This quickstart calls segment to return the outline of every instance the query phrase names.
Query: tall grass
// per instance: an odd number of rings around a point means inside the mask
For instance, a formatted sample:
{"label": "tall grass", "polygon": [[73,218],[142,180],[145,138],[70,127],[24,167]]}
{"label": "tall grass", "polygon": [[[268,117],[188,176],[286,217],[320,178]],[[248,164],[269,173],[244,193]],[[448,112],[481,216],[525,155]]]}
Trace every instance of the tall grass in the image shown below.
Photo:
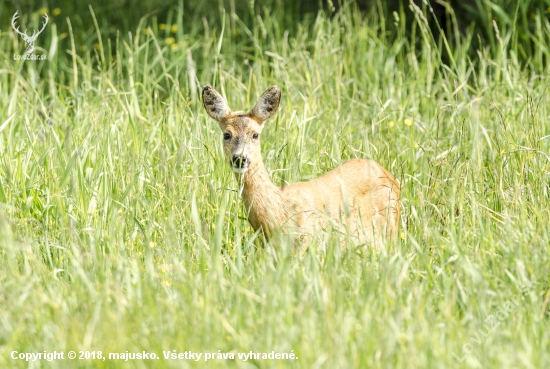
{"label": "tall grass", "polygon": [[[550,22],[541,12],[534,15],[540,31],[532,34],[539,46],[527,64],[518,60],[513,28],[498,25],[497,46],[474,50],[475,33],[432,32],[429,8],[412,6],[385,18],[384,13],[361,14],[353,5],[342,6],[337,14],[296,19],[291,29],[282,21],[284,10],[259,6],[255,19],[246,22],[230,9],[219,10],[220,22],[184,22],[183,4],[170,9],[167,20],[149,15],[129,34],[102,27],[100,19],[88,38],[76,37],[78,25],[62,17],[54,19],[37,42],[37,53],[47,53],[48,61],[14,61],[12,55],[23,53],[23,41],[10,31],[1,34],[0,115],[0,367],[90,368],[200,367],[409,368],[516,367],[541,368],[550,364],[549,255],[550,112],[548,51]],[[319,245],[300,256],[284,236],[265,246],[249,226],[237,194],[237,184],[223,158],[219,128],[205,116],[199,99],[201,86],[209,83],[225,94],[231,107],[249,109],[266,88],[275,83],[284,89],[281,109],[262,133],[262,151],[276,184],[312,179],[349,158],[374,158],[391,171],[401,182],[403,207],[399,240],[380,254],[350,242],[344,252],[338,246],[347,236],[327,231]],[[298,360],[135,361],[89,360],[40,362],[40,366],[11,358],[11,352],[39,352],[50,351],[154,352],[162,358],[162,351],[227,352],[295,352]],[[511,301],[517,303],[493,330],[491,318]],[[57,33],[59,22],[67,24],[69,32]]]}

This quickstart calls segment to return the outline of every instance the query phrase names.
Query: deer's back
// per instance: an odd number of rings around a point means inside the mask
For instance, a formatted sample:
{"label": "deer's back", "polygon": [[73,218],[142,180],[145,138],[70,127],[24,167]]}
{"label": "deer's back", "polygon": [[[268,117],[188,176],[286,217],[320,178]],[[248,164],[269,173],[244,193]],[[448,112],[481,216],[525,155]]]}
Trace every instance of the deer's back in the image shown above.
{"label": "deer's back", "polygon": [[400,203],[400,191],[398,183],[388,171],[375,161],[360,159],[353,159],[317,178],[308,182],[298,182],[282,188],[283,193],[289,205],[290,215],[294,216],[296,225],[307,231],[319,226],[325,227],[330,217],[337,224],[342,220],[346,220],[348,227],[354,233],[358,234],[361,229],[371,233],[391,235],[397,231]]}

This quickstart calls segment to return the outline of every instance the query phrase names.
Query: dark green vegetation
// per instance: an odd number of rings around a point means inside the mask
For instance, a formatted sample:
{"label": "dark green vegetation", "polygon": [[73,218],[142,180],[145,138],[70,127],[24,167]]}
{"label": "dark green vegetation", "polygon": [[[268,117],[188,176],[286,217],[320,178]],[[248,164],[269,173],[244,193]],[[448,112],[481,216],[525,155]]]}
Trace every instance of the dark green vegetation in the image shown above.
{"label": "dark green vegetation", "polygon": [[[226,352],[294,352],[299,360],[140,361],[85,360],[72,363],[74,367],[125,368],[144,367],[463,368],[541,368],[550,366],[549,186],[550,178],[550,21],[546,2],[525,1],[514,10],[504,9],[505,2],[480,1],[476,16],[486,20],[470,28],[448,8],[445,23],[437,22],[428,8],[403,6],[394,13],[382,4],[362,13],[353,5],[340,5],[338,12],[284,12],[284,7],[216,5],[192,11],[182,3],[143,18],[139,7],[126,5],[128,24],[104,21],[118,10],[93,6],[66,20],[69,10],[49,5],[50,23],[36,41],[35,55],[47,54],[47,61],[15,61],[13,55],[24,53],[25,44],[9,25],[14,9],[1,5],[0,139],[0,367],[29,367],[24,361],[11,359],[12,351],[27,352],[97,350],[104,352],[154,352],[162,358],[162,351]],[[311,179],[351,157],[375,158],[402,182],[403,210],[400,239],[380,254],[350,242],[344,252],[338,246],[347,236],[327,231],[320,245],[325,251],[297,255],[284,237],[263,248],[245,219],[236,193],[237,185],[222,155],[220,129],[205,115],[199,99],[201,86],[209,83],[225,94],[231,107],[249,109],[268,86],[277,83],[283,90],[282,106],[262,134],[263,155],[276,183]],[[22,10],[22,29],[40,26],[40,10]],[[42,368],[68,368],[69,361],[40,362]]]}

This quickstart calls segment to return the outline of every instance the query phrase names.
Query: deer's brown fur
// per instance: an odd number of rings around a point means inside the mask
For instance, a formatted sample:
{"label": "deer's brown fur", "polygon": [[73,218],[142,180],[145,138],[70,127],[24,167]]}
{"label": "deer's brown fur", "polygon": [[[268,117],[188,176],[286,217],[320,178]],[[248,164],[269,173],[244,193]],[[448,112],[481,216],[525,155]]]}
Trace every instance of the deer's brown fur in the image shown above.
{"label": "deer's brown fur", "polygon": [[276,186],[271,180],[262,160],[259,136],[264,126],[264,122],[275,113],[279,105],[281,93],[278,87],[272,86],[263,94],[254,108],[247,114],[234,114],[228,106],[224,98],[208,84],[203,90],[203,104],[208,114],[218,121],[224,136],[224,152],[235,173],[237,180],[242,181],[242,197],[248,213],[248,218],[254,230],[261,230],[268,237],[276,230],[290,231],[303,238],[331,225],[357,237],[360,241],[373,242],[377,247],[385,237],[392,237],[397,233],[400,204],[400,188],[393,176],[379,164],[371,160],[355,159],[344,162],[341,166],[311,181],[294,183],[283,187]]}

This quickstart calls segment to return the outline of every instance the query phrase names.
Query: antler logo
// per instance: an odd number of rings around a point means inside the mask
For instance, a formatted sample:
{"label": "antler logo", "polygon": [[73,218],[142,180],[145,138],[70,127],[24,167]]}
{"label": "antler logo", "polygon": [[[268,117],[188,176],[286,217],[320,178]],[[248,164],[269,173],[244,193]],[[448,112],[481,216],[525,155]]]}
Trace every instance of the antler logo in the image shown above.
{"label": "antler logo", "polygon": [[29,54],[34,50],[35,46],[34,44],[38,36],[45,28],[48,22],[48,17],[46,13],[44,16],[45,20],[40,30],[35,30],[31,36],[27,35],[27,29],[25,32],[21,32],[16,24],[17,18],[19,18],[18,11],[16,11],[12,18],[12,26],[15,31],[22,36],[23,40],[26,42],[27,46],[26,52]]}

